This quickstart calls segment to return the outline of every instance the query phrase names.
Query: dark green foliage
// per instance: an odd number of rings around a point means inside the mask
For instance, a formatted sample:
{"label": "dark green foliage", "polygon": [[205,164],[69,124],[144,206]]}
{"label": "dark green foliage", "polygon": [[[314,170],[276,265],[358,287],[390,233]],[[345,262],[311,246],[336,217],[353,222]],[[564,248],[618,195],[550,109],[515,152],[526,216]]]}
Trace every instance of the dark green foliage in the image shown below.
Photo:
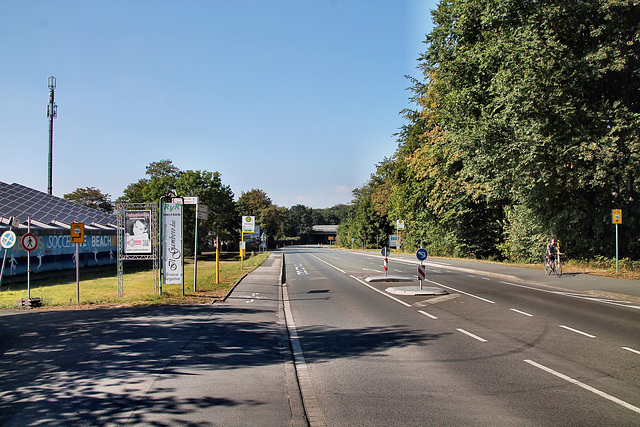
{"label": "dark green foliage", "polygon": [[367,227],[357,221],[376,221],[362,214],[373,209],[380,218],[405,219],[408,230],[406,242],[415,247],[424,246],[436,253],[537,261],[547,238],[557,236],[567,254],[578,259],[612,255],[614,242],[611,209],[623,209],[622,256],[640,259],[639,193],[640,189],[640,1],[595,0],[442,0],[432,14],[435,26],[426,39],[427,49],[419,61],[425,80],[412,79],[412,99],[420,108],[404,111],[408,122],[398,135],[399,146],[394,156],[380,164],[370,182],[356,192],[349,230],[353,232]]}
{"label": "dark green foliage", "polygon": [[93,187],[87,187],[85,188],[79,188],[71,193],[62,195],[64,199],[72,201],[88,207],[108,213],[113,213],[113,206],[110,200],[110,194],[103,194],[100,190]]}

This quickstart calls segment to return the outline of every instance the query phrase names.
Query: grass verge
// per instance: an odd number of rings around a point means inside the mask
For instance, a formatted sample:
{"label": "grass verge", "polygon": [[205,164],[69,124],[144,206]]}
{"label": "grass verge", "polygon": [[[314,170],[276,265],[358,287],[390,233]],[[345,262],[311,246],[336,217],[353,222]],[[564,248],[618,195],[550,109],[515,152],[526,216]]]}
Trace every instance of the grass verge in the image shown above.
{"label": "grass verge", "polygon": [[[45,309],[108,307],[174,304],[200,304],[222,299],[235,283],[246,274],[252,271],[264,262],[269,255],[267,252],[245,259],[243,270],[238,260],[220,262],[220,282],[216,285],[216,275],[215,260],[198,260],[197,271],[197,290],[193,290],[194,268],[193,261],[186,261],[184,271],[184,296],[182,290],[182,285],[162,285],[162,295],[153,295],[153,277],[151,269],[138,267],[128,268],[125,264],[123,279],[123,297],[117,297],[118,285],[115,269],[107,271],[88,273],[80,272],[79,288],[80,304],[77,303],[77,290],[75,276],[34,281],[30,287],[30,298],[41,298]],[[26,282],[3,285],[0,295],[0,309],[15,308],[18,300],[27,297],[27,286]]]}

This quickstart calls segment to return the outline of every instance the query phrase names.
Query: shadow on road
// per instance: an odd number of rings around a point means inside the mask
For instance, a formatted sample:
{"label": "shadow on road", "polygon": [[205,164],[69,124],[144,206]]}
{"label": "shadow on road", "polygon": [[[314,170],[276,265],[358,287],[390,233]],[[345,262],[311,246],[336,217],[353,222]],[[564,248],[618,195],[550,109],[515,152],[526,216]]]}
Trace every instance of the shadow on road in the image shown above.
{"label": "shadow on road", "polygon": [[[234,400],[221,395],[214,383],[196,391],[199,397],[189,396],[174,387],[163,387],[164,384],[182,384],[181,380],[214,372],[218,374],[242,368],[283,364],[282,326],[272,321],[260,321],[251,319],[275,319],[269,310],[221,305],[213,306],[175,306],[67,311],[1,312],[0,320],[0,425],[32,425],[37,423],[68,424],[145,423],[145,414],[163,414],[167,424],[180,423],[188,413],[219,407],[243,407],[261,405],[265,402],[247,395],[246,399]],[[312,364],[341,357],[369,356],[390,348],[426,343],[439,337],[418,334],[403,326],[345,329],[315,326],[298,331],[304,342],[305,359]]]}

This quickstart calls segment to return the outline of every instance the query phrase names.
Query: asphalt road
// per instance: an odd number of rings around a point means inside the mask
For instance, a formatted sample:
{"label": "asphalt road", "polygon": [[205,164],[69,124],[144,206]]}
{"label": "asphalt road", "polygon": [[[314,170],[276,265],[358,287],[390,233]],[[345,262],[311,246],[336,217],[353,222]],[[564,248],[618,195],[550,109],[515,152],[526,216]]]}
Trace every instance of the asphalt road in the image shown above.
{"label": "asphalt road", "polygon": [[[428,260],[427,285],[447,290],[446,296],[420,296],[392,295],[384,289],[401,284],[367,282],[365,278],[382,274],[382,256],[299,246],[275,253],[236,287],[224,304],[57,311],[43,310],[0,310],[0,426],[44,425],[353,426],[364,425],[640,425],[640,304],[581,291],[596,288],[569,276],[573,292],[528,280],[516,280],[502,273],[513,269],[486,266],[487,274],[474,274],[463,261]],[[415,276],[416,259],[389,257],[390,275]],[[628,292],[630,283],[607,281],[607,294],[620,283]],[[282,259],[286,281],[281,286]]]}
{"label": "asphalt road", "polygon": [[[348,426],[367,425],[640,425],[640,311],[637,306],[618,301],[593,298],[585,294],[557,291],[552,288],[448,269],[442,264],[428,261],[428,285],[448,291],[446,296],[402,296],[389,294],[385,289],[396,284],[367,282],[365,278],[383,274],[382,257],[312,248],[285,249],[286,273],[286,304],[303,360],[298,362],[298,371],[305,373],[300,382],[312,425]],[[389,257],[389,275],[416,276],[416,264]]]}

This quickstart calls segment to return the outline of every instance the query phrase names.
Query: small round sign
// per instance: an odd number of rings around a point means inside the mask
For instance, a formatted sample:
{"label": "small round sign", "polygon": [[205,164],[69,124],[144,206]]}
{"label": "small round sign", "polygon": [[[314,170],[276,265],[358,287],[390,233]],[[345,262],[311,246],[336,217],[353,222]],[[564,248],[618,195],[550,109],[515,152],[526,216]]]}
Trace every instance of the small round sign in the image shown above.
{"label": "small round sign", "polygon": [[381,250],[381,255],[385,257],[389,256],[390,252],[389,248],[385,247]]}
{"label": "small round sign", "polygon": [[427,259],[428,255],[427,249],[421,248],[417,250],[416,255],[417,259],[421,261]]}
{"label": "small round sign", "polygon": [[3,249],[9,249],[11,248],[15,245],[16,241],[16,235],[13,231],[9,230],[4,232],[0,238],[0,243]]}
{"label": "small round sign", "polygon": [[33,251],[38,245],[38,240],[36,236],[34,234],[30,233],[26,233],[22,238],[21,243],[22,241],[22,247],[29,252]]}

